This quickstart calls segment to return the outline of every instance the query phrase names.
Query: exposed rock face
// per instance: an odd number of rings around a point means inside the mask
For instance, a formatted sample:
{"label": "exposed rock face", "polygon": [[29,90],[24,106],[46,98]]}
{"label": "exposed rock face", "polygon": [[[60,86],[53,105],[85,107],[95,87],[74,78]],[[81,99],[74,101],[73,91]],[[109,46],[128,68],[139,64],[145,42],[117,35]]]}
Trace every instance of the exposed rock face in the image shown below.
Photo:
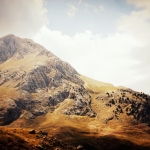
{"label": "exposed rock face", "polygon": [[[74,69],[73,71],[70,65],[69,67],[69,64],[62,62],[57,63],[49,64],[49,62],[47,66],[41,66],[31,71],[26,78],[27,83],[23,83],[22,90],[25,90],[29,92],[34,92],[39,88],[44,88],[48,87],[49,88],[54,87],[58,87],[65,82],[69,81],[78,84],[83,84],[83,81],[76,76],[77,74],[77,73]],[[64,69],[63,67],[64,64]]]}
{"label": "exposed rock face", "polygon": [[1,63],[7,60],[12,57],[15,52],[17,49],[17,43],[13,37],[11,36],[10,36],[3,38],[2,40],[1,38],[0,49],[0,63]]}
{"label": "exposed rock face", "polygon": [[[13,35],[9,35],[1,38],[0,39],[0,87],[6,87],[10,90],[12,88],[20,92],[20,96],[12,98],[11,94],[6,97],[11,100],[11,104],[5,97],[1,103],[0,107],[3,111],[0,112],[1,117],[0,121],[0,125],[8,124],[16,119],[25,111],[24,117],[29,119],[41,115],[45,114],[50,111],[54,111],[55,109],[59,107],[59,104],[68,98],[73,99],[74,103],[63,112],[64,114],[71,115],[73,114],[78,115],[87,115],[94,118],[95,114],[91,108],[91,98],[87,90],[83,86],[84,82],[79,78],[79,75],[75,69],[71,67],[68,63],[62,61],[51,53],[38,44],[35,43],[31,40],[18,38]],[[7,101],[7,105],[3,109],[3,103]]]}
{"label": "exposed rock face", "polygon": [[3,101],[0,102],[0,124],[3,125],[10,123],[18,118],[19,118],[19,117],[21,113],[20,109],[19,109],[14,101],[10,99]]}

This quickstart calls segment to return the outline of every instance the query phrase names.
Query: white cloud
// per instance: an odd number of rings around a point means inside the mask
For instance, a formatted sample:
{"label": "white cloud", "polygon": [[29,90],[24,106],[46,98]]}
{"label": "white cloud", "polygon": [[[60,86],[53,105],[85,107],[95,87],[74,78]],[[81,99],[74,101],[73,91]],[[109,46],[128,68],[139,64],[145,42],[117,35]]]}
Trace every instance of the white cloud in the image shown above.
{"label": "white cloud", "polygon": [[0,21],[1,21],[0,25],[1,33],[0,31],[0,36],[3,36],[7,34],[14,34],[23,37],[30,37],[36,33],[43,25],[48,23],[48,21],[46,15],[46,10],[44,7],[44,1],[42,0],[25,0],[27,1],[21,0],[10,0],[0,0]]}
{"label": "white cloud", "polygon": [[148,45],[150,37],[150,36],[149,32],[150,34],[150,22],[148,21],[150,18],[150,10],[145,9],[147,10],[143,10],[136,12],[138,11],[134,11],[128,16],[129,15],[124,15],[118,22],[118,30],[122,32],[130,34],[134,36],[139,39],[140,39],[140,43],[141,41],[145,46],[146,42]]}
{"label": "white cloud", "polygon": [[136,6],[136,7],[143,8],[150,8],[150,0],[127,0],[128,4],[132,4]]}
{"label": "white cloud", "polygon": [[80,5],[82,2],[82,0],[79,0],[78,4]]}
{"label": "white cloud", "polygon": [[94,11],[96,13],[100,12],[98,10],[98,9],[95,8]]}
{"label": "white cloud", "polygon": [[91,8],[95,8],[95,6],[88,3],[85,3],[85,7],[86,7],[89,8],[87,7]]}
{"label": "white cloud", "polygon": [[87,2],[88,1],[79,0],[78,3],[79,5],[83,5],[81,6],[85,9],[85,13],[91,14],[92,12],[97,13],[100,11],[98,10],[103,11],[104,9],[105,8],[101,5],[102,6],[93,5]]}
{"label": "white cloud", "polygon": [[102,12],[104,9],[104,8],[101,4],[99,7]]}
{"label": "white cloud", "polygon": [[69,10],[67,11],[67,15],[70,17],[72,17],[77,13],[78,9],[78,8],[71,4],[68,4]]}

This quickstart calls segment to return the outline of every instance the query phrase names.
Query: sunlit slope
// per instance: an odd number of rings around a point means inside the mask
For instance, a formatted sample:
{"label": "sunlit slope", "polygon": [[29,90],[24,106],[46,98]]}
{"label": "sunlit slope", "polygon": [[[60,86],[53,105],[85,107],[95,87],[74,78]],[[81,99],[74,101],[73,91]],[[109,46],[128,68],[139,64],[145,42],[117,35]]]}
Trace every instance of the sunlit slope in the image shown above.
{"label": "sunlit slope", "polygon": [[85,82],[84,86],[91,92],[96,93],[100,93],[105,91],[109,91],[116,90],[118,89],[111,84],[95,80],[85,76],[81,75],[80,74],[80,78]]}
{"label": "sunlit slope", "polygon": [[84,76],[80,76],[85,83],[84,85],[86,88],[90,93],[92,98],[92,101],[91,105],[93,110],[95,111],[97,115],[95,119],[98,123],[93,122],[93,124],[91,121],[92,126],[98,129],[98,130],[102,128],[101,127],[97,128],[98,125],[95,124],[106,124],[105,128],[106,127],[109,128],[108,133],[115,129],[118,130],[122,129],[125,126],[133,126],[136,124],[144,123],[149,126],[150,124],[150,96],[145,94],[141,92],[137,92],[130,89],[122,86],[118,87],[115,87],[111,84],[100,82]]}

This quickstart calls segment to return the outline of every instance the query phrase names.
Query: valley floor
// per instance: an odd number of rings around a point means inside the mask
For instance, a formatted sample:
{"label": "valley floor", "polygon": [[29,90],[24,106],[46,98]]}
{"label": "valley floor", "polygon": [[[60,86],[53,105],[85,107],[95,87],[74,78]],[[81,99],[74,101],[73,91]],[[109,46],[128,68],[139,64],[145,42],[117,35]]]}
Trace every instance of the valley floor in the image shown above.
{"label": "valley floor", "polygon": [[[1,135],[0,142],[4,150],[8,146],[12,147],[20,149],[26,149],[26,147],[30,147],[27,149],[44,149],[42,150],[51,149],[65,150],[69,149],[72,150],[76,149],[87,150],[150,150],[150,128],[143,124],[135,125],[131,126],[118,124],[115,128],[114,125],[110,123],[106,124],[101,123],[95,118],[91,118],[84,116],[67,116],[59,113],[55,111],[56,112],[46,114],[45,116],[40,116],[35,119],[29,121],[25,121],[26,125],[21,119],[6,127],[0,127]],[[29,131],[33,129],[35,130],[35,134],[30,134]],[[48,133],[48,135],[41,135],[39,131]],[[16,127],[20,122],[20,128]],[[22,144],[18,144],[19,143],[20,140]],[[4,143],[9,143],[5,145]],[[16,147],[17,144],[17,148]]]}
{"label": "valley floor", "polygon": [[49,150],[74,150],[78,149],[83,150],[149,150],[150,148],[150,129],[144,132],[140,131],[139,127],[133,127],[135,128],[130,127],[130,128],[125,127],[124,130],[116,132],[109,134],[102,134],[94,132],[90,132],[86,130],[73,127],[65,126],[56,126],[48,126],[44,128],[40,127],[36,129],[28,128],[16,128],[0,127],[0,144],[1,150],[10,150],[8,149],[19,150],[25,149],[34,150],[38,149]]}

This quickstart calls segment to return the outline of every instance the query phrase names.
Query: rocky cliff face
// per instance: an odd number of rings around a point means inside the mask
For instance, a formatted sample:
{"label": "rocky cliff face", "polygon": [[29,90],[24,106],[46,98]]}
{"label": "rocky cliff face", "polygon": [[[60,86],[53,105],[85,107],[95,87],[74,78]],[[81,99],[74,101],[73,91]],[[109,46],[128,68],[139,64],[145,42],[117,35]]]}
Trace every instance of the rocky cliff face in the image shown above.
{"label": "rocky cliff face", "polygon": [[[92,111],[91,104],[91,98],[87,90],[83,86],[84,82],[79,78],[79,75],[75,69],[71,67],[68,63],[62,61],[44,48],[40,45],[35,43],[31,40],[18,38],[13,35],[9,35],[4,37],[0,38],[0,88],[5,88],[5,92],[1,92],[2,96],[0,106],[1,111],[0,112],[0,125],[8,124],[18,118],[21,114],[25,114],[23,116],[28,119],[33,118],[37,116],[45,114],[50,111],[54,111],[57,107],[58,108],[60,103],[67,99],[72,99],[73,103],[67,108],[61,112],[67,115],[73,115],[71,114],[80,115],[87,115],[91,117],[95,117],[95,113]],[[11,91],[13,89],[14,93],[10,92],[12,94],[3,94],[7,91]],[[19,96],[15,91],[19,92]]]}

